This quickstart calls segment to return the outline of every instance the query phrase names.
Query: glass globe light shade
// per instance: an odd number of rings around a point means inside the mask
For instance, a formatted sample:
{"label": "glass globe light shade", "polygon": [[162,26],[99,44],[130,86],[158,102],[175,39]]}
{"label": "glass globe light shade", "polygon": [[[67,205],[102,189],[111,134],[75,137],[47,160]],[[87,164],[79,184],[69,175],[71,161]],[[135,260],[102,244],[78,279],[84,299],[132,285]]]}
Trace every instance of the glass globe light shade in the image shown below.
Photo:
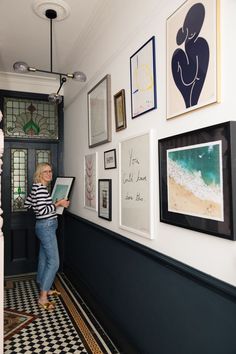
{"label": "glass globe light shade", "polygon": [[49,102],[53,104],[60,104],[62,101],[62,96],[56,93],[51,93],[50,95],[49,93],[48,100]]}
{"label": "glass globe light shade", "polygon": [[76,72],[74,72],[73,75],[73,79],[77,80],[78,81],[85,82],[87,78],[86,79],[86,75],[82,72],[78,71]]}
{"label": "glass globe light shade", "polygon": [[22,73],[27,72],[29,67],[27,63],[19,61],[20,62],[15,62],[13,65],[14,72],[15,71],[19,73]]}

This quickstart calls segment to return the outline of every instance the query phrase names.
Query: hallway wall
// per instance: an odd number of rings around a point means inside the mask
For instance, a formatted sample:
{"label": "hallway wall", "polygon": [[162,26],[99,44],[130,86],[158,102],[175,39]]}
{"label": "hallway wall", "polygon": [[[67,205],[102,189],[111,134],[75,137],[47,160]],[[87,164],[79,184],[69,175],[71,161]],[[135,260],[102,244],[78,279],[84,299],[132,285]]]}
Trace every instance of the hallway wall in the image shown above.
{"label": "hallway wall", "polygon": [[[158,252],[162,253],[233,285],[236,285],[236,242],[230,241],[213,236],[166,224],[160,222],[159,211],[158,159],[157,139],[208,126],[230,120],[236,120],[234,80],[236,73],[235,59],[236,53],[236,47],[232,45],[232,34],[236,32],[236,23],[233,16],[236,12],[236,2],[232,0],[221,1],[220,8],[221,32],[221,103],[213,104],[166,121],[166,19],[184,2],[179,0],[158,1],[154,0],[132,0],[128,1],[122,0],[118,2],[107,2],[106,11],[97,28],[96,33],[89,30],[86,42],[82,48],[75,48],[74,55],[71,55],[69,61],[74,63],[74,67],[78,68],[86,73],[88,78],[87,84],[72,83],[65,87],[65,174],[75,176],[76,178],[71,199],[71,212],[128,238]],[[104,170],[103,161],[104,151],[116,148],[118,153],[118,146],[120,141],[153,128],[156,138],[154,162],[154,221],[155,235],[153,240],[145,239],[133,233],[124,230],[119,227],[119,206],[118,169]],[[143,115],[131,120],[129,59],[153,34],[156,40],[157,109]],[[88,144],[87,92],[107,74],[111,74],[112,114],[112,142],[89,149]],[[98,178],[111,178],[113,183],[112,198],[112,222],[99,218],[96,212],[84,208],[84,155],[97,151],[98,155]],[[126,91],[126,101],[127,129],[115,133],[115,125],[113,95],[123,88]],[[76,53],[84,51],[84,60],[76,63]]]}

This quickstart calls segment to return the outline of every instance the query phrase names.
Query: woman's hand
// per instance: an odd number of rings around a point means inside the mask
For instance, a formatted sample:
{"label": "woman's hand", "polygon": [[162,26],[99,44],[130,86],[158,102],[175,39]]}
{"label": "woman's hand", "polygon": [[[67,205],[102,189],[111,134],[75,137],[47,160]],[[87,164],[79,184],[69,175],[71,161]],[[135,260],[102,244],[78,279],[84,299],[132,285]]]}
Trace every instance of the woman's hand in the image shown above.
{"label": "woman's hand", "polygon": [[60,199],[62,200],[58,200],[55,204],[56,207],[61,206],[65,208],[69,208],[68,207],[70,203],[70,201],[66,199]]}

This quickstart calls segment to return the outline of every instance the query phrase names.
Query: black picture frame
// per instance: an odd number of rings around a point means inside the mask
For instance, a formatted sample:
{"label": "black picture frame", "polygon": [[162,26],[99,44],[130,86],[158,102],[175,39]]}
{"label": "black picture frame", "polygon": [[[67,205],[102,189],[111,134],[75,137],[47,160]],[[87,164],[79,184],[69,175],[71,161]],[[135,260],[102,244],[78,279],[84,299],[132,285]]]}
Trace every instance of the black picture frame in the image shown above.
{"label": "black picture frame", "polygon": [[149,40],[140,47],[130,58],[130,81],[131,103],[131,115],[132,119],[136,118],[154,109],[156,109],[157,105],[156,84],[156,68],[155,45],[155,36],[152,36]]}
{"label": "black picture frame", "polygon": [[116,149],[110,149],[112,150],[105,151],[104,154],[104,169],[115,169],[117,166],[116,153]]}
{"label": "black picture frame", "polygon": [[98,215],[99,217],[107,220],[110,221],[112,220],[112,180],[110,179],[99,179],[98,182]]}
{"label": "black picture frame", "polygon": [[[63,199],[69,199],[71,193],[72,187],[74,183],[75,179],[75,177],[72,177],[58,176],[55,181],[51,195],[53,203],[54,203],[58,200]],[[64,207],[60,206],[56,208],[56,213],[61,215],[64,211]]]}
{"label": "black picture frame", "polygon": [[[222,123],[177,135],[160,139],[158,143],[159,147],[159,176],[160,198],[160,221],[166,223],[174,225],[231,240],[236,240],[236,138],[236,121],[229,121]],[[198,181],[206,181],[206,184],[198,184]],[[195,166],[200,166],[199,170],[194,171]]]}

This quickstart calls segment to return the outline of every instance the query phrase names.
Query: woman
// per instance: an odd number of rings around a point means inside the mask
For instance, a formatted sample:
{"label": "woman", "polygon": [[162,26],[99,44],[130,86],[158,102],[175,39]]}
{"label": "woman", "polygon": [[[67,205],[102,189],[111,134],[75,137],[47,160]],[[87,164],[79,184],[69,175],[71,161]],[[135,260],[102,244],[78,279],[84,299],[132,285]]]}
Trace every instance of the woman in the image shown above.
{"label": "woman", "polygon": [[50,290],[54,280],[57,271],[59,267],[59,255],[56,234],[56,230],[58,225],[56,209],[59,205],[66,208],[69,206],[69,201],[65,199],[62,199],[53,204],[52,199],[47,188],[52,179],[52,168],[50,164],[46,163],[38,163],[34,176],[34,183],[32,187],[31,192],[27,198],[26,197],[25,205],[28,209],[32,208],[36,216],[36,220],[35,231],[37,236],[40,241],[40,245],[38,265],[37,276],[37,282],[40,287],[40,294],[38,302],[41,307],[46,310],[51,310],[55,308],[55,303],[48,300],[48,295],[60,295],[56,290]]}

